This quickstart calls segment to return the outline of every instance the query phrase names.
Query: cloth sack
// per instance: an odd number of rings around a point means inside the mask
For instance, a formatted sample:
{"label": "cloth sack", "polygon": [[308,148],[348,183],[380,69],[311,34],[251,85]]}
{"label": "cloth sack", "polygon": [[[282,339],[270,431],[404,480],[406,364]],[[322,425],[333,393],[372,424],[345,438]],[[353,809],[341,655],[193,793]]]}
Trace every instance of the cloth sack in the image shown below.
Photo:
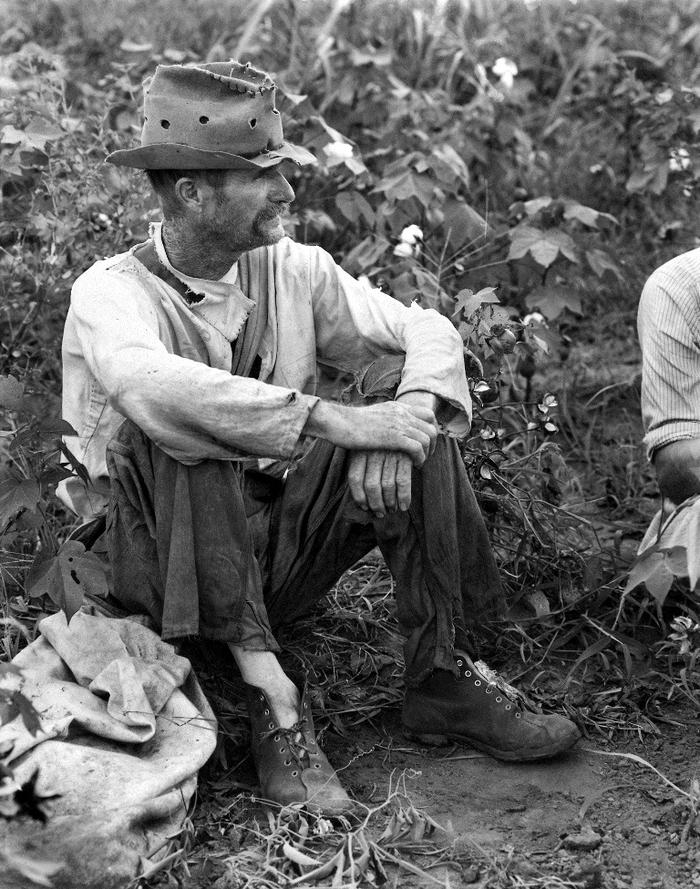
{"label": "cloth sack", "polygon": [[[49,805],[51,813],[46,825],[23,817],[0,823],[0,846],[10,863],[14,857],[47,860],[61,865],[50,881],[54,889],[118,889],[137,877],[149,863],[171,852],[196,788],[198,771],[213,753],[216,742],[217,723],[188,663],[149,629],[134,621],[78,612],[68,624],[62,611],[39,622],[40,637],[16,656],[12,663],[22,671],[22,691],[41,716],[41,730],[33,736],[19,717],[0,727],[0,751],[11,749],[10,764],[18,784],[37,774],[36,789],[39,795],[59,794]],[[33,889],[37,885],[19,872],[8,868],[0,877],[0,889]]]}

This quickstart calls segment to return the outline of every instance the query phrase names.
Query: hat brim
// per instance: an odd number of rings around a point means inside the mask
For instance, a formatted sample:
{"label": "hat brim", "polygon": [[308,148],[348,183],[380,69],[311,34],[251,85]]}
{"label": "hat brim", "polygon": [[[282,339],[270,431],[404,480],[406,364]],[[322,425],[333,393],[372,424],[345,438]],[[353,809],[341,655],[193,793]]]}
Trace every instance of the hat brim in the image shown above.
{"label": "hat brim", "polygon": [[256,169],[272,167],[286,160],[292,161],[300,165],[317,163],[313,154],[303,147],[284,141],[281,146],[273,150],[262,152],[252,158],[225,152],[204,150],[177,143],[159,143],[131,149],[121,149],[109,154],[105,161],[115,165],[144,169]]}

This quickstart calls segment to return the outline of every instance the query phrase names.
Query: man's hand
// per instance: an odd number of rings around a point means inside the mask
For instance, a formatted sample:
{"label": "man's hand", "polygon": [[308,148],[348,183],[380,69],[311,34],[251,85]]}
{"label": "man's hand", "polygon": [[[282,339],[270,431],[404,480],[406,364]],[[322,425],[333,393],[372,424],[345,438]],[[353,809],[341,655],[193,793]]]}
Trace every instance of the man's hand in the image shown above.
{"label": "man's hand", "polygon": [[378,517],[383,517],[389,512],[408,510],[411,500],[411,487],[412,465],[411,458],[405,453],[394,451],[356,451],[350,455],[348,474],[348,480],[350,492],[355,502],[361,509],[371,511]]}
{"label": "man's hand", "polygon": [[336,445],[352,451],[397,451],[407,454],[414,465],[421,466],[434,449],[437,436],[437,423],[433,409],[424,406],[404,404],[403,400],[378,403],[370,406],[348,407],[331,402],[321,401],[314,406],[303,429],[305,434],[325,439]]}

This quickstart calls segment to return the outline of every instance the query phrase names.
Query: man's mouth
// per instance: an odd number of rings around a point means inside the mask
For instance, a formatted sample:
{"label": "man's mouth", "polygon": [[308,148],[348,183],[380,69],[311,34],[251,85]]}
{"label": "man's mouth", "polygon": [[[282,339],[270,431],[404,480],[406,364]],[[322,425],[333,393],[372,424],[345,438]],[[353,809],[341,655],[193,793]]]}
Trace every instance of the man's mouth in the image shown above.
{"label": "man's mouth", "polygon": [[272,207],[262,212],[260,216],[262,221],[271,221],[279,218],[281,220],[287,213],[287,209],[286,205],[280,205],[278,206]]}

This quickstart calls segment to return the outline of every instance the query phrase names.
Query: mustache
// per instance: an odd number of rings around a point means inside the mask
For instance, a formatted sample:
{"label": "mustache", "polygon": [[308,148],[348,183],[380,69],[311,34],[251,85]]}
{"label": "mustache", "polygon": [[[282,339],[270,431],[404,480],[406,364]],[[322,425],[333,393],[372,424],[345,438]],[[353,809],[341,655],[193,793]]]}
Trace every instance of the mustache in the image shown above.
{"label": "mustache", "polygon": [[258,218],[262,220],[269,220],[278,216],[282,218],[289,216],[289,203],[280,203],[272,205],[258,214]]}

